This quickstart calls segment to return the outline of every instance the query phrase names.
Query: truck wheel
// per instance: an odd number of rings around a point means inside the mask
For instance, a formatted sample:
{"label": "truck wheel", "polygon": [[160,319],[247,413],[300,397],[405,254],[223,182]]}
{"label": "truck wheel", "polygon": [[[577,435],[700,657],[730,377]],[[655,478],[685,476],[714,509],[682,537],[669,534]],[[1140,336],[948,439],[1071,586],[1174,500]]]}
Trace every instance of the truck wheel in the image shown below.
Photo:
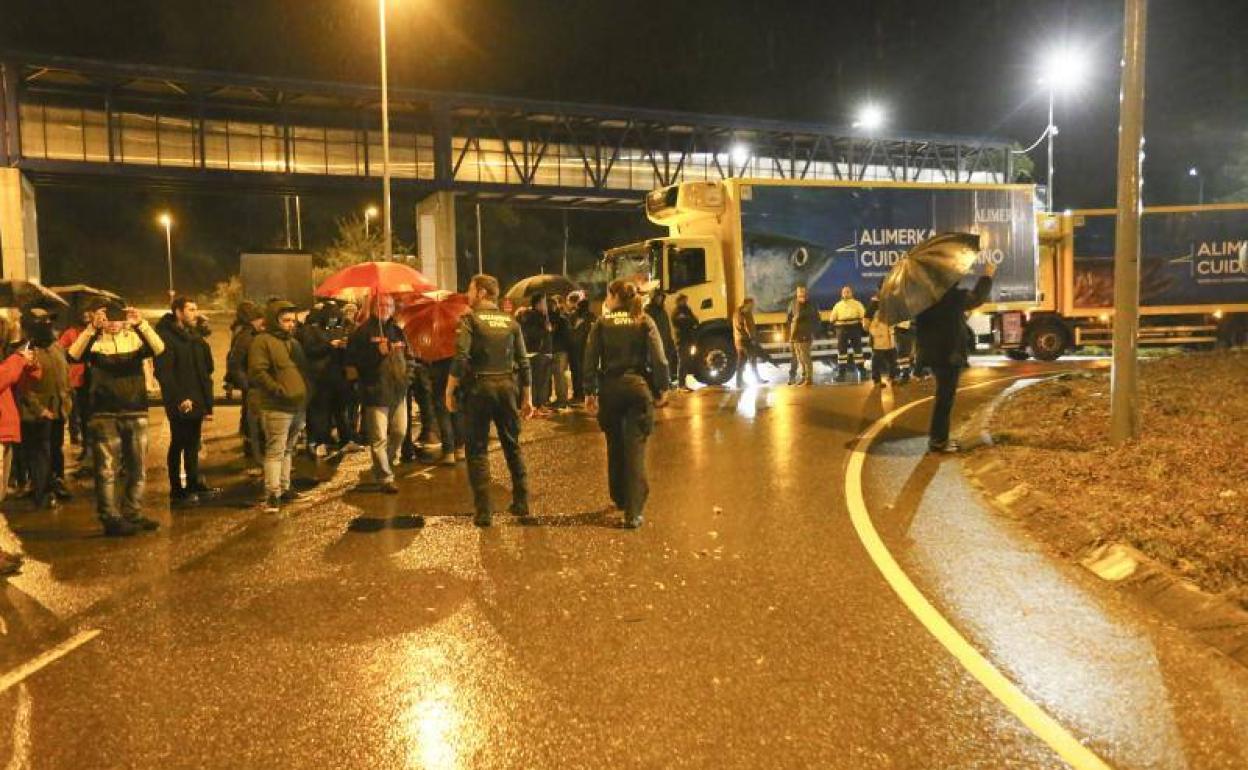
{"label": "truck wheel", "polygon": [[1014,348],[1005,350],[1005,355],[1010,359],[1016,361],[1025,361],[1029,359],[1030,355],[1025,348]]}
{"label": "truck wheel", "polygon": [[734,375],[737,363],[735,349],[730,339],[720,335],[712,335],[698,340],[696,357],[696,375],[699,381],[707,385],[723,385]]}
{"label": "truck wheel", "polygon": [[1033,357],[1040,361],[1053,361],[1060,357],[1065,351],[1069,343],[1067,330],[1059,323],[1054,321],[1039,322],[1028,330],[1027,341],[1027,349]]}

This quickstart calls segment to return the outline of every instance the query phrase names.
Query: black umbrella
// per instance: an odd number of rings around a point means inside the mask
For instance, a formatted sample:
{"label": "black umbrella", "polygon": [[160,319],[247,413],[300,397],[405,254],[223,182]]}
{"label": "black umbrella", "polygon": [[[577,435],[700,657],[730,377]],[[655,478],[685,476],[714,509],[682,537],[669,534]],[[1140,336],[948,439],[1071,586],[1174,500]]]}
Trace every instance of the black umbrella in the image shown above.
{"label": "black umbrella", "polygon": [[525,278],[516,283],[507,291],[505,297],[515,302],[520,302],[535,294],[540,293],[548,295],[565,295],[580,288],[578,285],[566,276],[553,274],[540,274]]}
{"label": "black umbrella", "polygon": [[60,307],[68,307],[68,303],[60,296],[37,282],[24,279],[1,279],[0,284],[0,307],[22,308],[31,306]]}
{"label": "black umbrella", "polygon": [[111,291],[82,284],[48,287],[48,288],[64,299],[73,312],[75,316],[80,316],[92,300],[99,299],[114,302],[121,302],[123,297]]}
{"label": "black umbrella", "polygon": [[948,233],[932,237],[917,245],[895,264],[880,286],[878,316],[884,322],[891,325],[910,320],[939,301],[946,292],[972,270],[980,249],[980,236],[969,233]]}

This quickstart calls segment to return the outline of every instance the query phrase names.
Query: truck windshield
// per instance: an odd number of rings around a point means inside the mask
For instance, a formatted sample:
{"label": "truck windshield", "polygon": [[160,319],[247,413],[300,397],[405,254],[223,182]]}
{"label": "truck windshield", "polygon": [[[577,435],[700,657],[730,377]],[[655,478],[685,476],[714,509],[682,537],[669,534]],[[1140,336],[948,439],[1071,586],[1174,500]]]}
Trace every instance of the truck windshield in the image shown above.
{"label": "truck windshield", "polygon": [[604,259],[606,269],[611,280],[621,279],[644,283],[655,277],[657,260],[652,255],[653,250],[649,244],[637,244],[636,248],[631,248],[615,250]]}

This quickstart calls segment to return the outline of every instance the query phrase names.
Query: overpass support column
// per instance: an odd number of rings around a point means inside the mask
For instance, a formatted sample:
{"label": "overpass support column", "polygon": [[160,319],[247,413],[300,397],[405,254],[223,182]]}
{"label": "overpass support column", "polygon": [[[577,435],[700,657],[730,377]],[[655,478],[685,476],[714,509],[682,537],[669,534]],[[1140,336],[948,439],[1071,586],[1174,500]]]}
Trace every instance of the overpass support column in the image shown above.
{"label": "overpass support column", "polygon": [[437,283],[440,288],[455,291],[459,290],[459,279],[457,274],[455,200],[454,192],[444,190],[433,193],[418,203],[416,209],[418,240],[418,251],[421,272]]}
{"label": "overpass support column", "polygon": [[40,268],[34,187],[18,168],[0,168],[0,274],[4,279],[15,278],[40,279]]}

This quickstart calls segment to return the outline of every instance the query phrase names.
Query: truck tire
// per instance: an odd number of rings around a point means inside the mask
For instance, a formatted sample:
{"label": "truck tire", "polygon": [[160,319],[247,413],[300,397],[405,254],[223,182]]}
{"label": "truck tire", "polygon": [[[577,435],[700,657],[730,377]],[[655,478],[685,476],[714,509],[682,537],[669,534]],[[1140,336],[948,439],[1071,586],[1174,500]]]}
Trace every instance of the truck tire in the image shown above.
{"label": "truck tire", "polygon": [[1063,325],[1055,320],[1039,320],[1031,325],[1027,332],[1027,349],[1033,358],[1040,361],[1052,361],[1058,359],[1066,350],[1069,344],[1069,334]]}
{"label": "truck tire", "polygon": [[1031,356],[1025,348],[1012,348],[1005,351],[1006,357],[1015,361],[1027,361]]}
{"label": "truck tire", "polygon": [[721,334],[711,334],[699,339],[695,359],[695,375],[699,381],[708,386],[723,385],[734,375],[737,363],[735,348],[730,338]]}

